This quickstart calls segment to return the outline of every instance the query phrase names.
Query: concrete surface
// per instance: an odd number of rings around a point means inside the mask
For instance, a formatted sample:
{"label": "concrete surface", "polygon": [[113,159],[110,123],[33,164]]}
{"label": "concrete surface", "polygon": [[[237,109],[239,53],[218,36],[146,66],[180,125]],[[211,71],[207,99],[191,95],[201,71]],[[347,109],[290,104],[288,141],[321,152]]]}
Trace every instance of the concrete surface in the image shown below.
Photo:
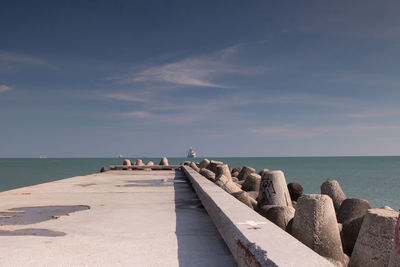
{"label": "concrete surface", "polygon": [[[0,216],[5,221],[12,213],[13,208],[45,206],[61,206],[88,205],[90,209],[73,211],[67,215],[52,218],[33,224],[25,224],[30,220],[0,226],[0,250],[0,266],[208,266],[236,266],[234,260],[224,242],[190,186],[181,171],[163,171],[114,171],[71,178],[44,184],[17,189],[0,193]],[[54,210],[46,208],[48,213]],[[28,234],[40,234],[36,236]]]}
{"label": "concrete surface", "polygon": [[239,266],[281,266],[312,267],[335,266],[271,222],[252,210],[219,187],[189,167],[183,166],[185,172],[202,203],[234,256]]}

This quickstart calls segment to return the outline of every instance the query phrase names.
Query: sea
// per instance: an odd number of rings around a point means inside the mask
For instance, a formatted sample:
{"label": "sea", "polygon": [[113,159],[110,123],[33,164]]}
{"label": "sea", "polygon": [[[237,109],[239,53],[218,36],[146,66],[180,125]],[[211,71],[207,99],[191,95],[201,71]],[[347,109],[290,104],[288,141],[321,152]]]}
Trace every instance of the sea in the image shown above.
{"label": "sea", "polygon": [[[251,166],[258,171],[265,168],[272,170],[283,170],[287,183],[296,182],[302,185],[305,193],[320,193],[320,185],[329,178],[337,180],[348,198],[364,198],[369,200],[371,207],[376,208],[388,206],[396,210],[400,209],[400,157],[389,156],[385,157],[381,156],[377,157],[368,157],[222,157],[207,157],[211,159],[221,161],[229,164],[233,167]],[[37,184],[49,182],[70,177],[84,175],[98,172],[103,167],[122,164],[123,159],[115,158],[46,158],[42,159],[36,158],[0,158],[0,191],[4,191]],[[185,158],[168,158],[170,164],[178,164],[189,159]],[[157,165],[161,158],[142,158],[144,162],[152,161]],[[196,158],[195,161],[201,161],[203,158]],[[127,158],[133,161],[137,158]]]}

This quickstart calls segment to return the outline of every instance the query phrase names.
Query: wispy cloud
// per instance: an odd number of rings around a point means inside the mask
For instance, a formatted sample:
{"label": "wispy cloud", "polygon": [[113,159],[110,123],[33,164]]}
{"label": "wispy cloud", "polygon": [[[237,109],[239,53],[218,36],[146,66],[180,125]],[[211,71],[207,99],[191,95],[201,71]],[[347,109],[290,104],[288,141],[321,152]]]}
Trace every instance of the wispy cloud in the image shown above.
{"label": "wispy cloud", "polygon": [[27,64],[32,65],[40,65],[45,66],[49,64],[45,61],[41,59],[18,53],[11,52],[2,50],[0,50],[0,62],[7,63]]}
{"label": "wispy cloud", "polygon": [[[325,96],[314,94],[287,94],[268,96],[252,95],[248,93],[238,93],[214,97],[205,99],[201,98],[181,97],[179,101],[166,95],[161,95],[149,93],[140,93],[118,92],[116,93],[110,93],[105,95],[106,98],[123,101],[146,104],[139,107],[135,105],[132,108],[137,110],[130,112],[115,113],[112,115],[124,118],[129,118],[133,120],[142,120],[151,121],[154,123],[173,123],[180,124],[205,122],[212,123],[219,118],[227,123],[234,121],[238,121],[241,113],[237,108],[250,107],[254,107],[254,105],[280,105],[284,104],[290,105],[294,104],[327,106],[329,105],[342,107],[346,103],[346,99]],[[280,131],[290,132],[289,129],[284,128]],[[263,131],[265,130],[260,131],[265,134],[272,130]],[[304,133],[303,136],[308,136],[308,133]],[[210,121],[211,116],[214,119]]]}
{"label": "wispy cloud", "polygon": [[324,133],[329,131],[329,129],[324,127],[320,127],[316,129],[306,128],[299,127],[294,125],[272,125],[269,127],[261,128],[249,129],[249,133],[276,139],[297,139],[308,138],[318,136]]}
{"label": "wispy cloud", "polygon": [[236,74],[240,73],[244,74],[248,71],[241,67],[232,63],[231,60],[240,50],[240,45],[234,45],[218,52],[204,55],[192,56],[181,60],[166,64],[153,66],[143,70],[116,77],[111,78],[112,80],[116,80],[127,83],[156,84],[172,84],[178,86],[211,87],[222,88],[232,87],[230,85],[216,82],[215,79],[219,78],[225,75]]}
{"label": "wispy cloud", "polygon": [[107,93],[105,96],[106,98],[123,101],[131,102],[150,103],[152,102],[151,97],[150,95],[133,93],[129,93],[118,92],[114,93]]}
{"label": "wispy cloud", "polygon": [[137,92],[120,92],[105,93],[103,97],[122,101],[135,102],[152,103],[156,105],[149,106],[149,108],[158,109],[178,110],[183,108],[196,106],[195,107],[200,109],[205,106],[219,109],[231,107],[243,107],[258,104],[293,104],[342,107],[346,105],[352,106],[358,101],[342,97],[326,96],[317,94],[295,93],[266,95],[259,92],[255,93],[250,91],[233,93],[226,95],[212,98],[202,99],[192,99],[186,103],[181,101],[178,105],[175,101],[167,101],[168,98],[158,94],[153,91]]}
{"label": "wispy cloud", "polygon": [[385,133],[389,132],[396,133],[400,134],[400,125],[392,124],[380,124],[366,123],[364,124],[336,125],[326,126],[315,126],[305,127],[294,125],[272,125],[268,127],[260,128],[249,129],[248,132],[260,136],[266,137],[270,139],[276,139],[280,140],[285,139],[302,139],[318,137],[325,135],[331,134],[343,136],[360,136],[371,135],[376,136],[377,133]]}
{"label": "wispy cloud", "polygon": [[169,124],[178,125],[198,122],[202,120],[206,120],[205,114],[188,113],[168,114],[157,113],[146,111],[137,111],[133,112],[128,112],[113,114],[118,117],[130,119],[130,122],[136,122],[141,124],[139,125],[152,124],[150,125],[159,124]]}
{"label": "wispy cloud", "polygon": [[244,106],[254,104],[298,104],[302,105],[323,106],[329,106],[340,107],[354,105],[358,101],[353,99],[342,97],[330,96],[318,94],[306,93],[293,93],[293,92],[282,94],[276,94],[264,95],[259,93],[255,96],[251,96],[249,92],[245,92],[247,93],[243,95],[238,95],[234,96],[236,99],[235,104]]}
{"label": "wispy cloud", "polygon": [[204,122],[204,123],[209,122],[211,117],[215,120],[225,115],[227,111],[226,99],[217,98],[209,101],[205,101],[201,99],[197,100],[192,99],[187,101],[183,100],[177,103],[169,98],[160,97],[162,98],[149,98],[143,108],[130,112],[113,113],[113,117],[129,119],[133,122],[155,124],[177,124],[175,125],[190,124]]}
{"label": "wispy cloud", "polygon": [[120,116],[128,118],[139,119],[159,119],[160,117],[161,116],[145,111],[137,111],[133,112],[128,112],[119,114]]}
{"label": "wispy cloud", "polygon": [[347,118],[354,119],[369,119],[387,117],[385,118],[392,117],[399,117],[400,115],[400,109],[396,108],[391,109],[387,109],[383,108],[384,109],[374,110],[366,110],[358,112],[348,113],[344,114],[343,116]]}
{"label": "wispy cloud", "polygon": [[0,85],[0,94],[8,91],[12,90],[13,88],[9,86],[2,84],[4,85]]}

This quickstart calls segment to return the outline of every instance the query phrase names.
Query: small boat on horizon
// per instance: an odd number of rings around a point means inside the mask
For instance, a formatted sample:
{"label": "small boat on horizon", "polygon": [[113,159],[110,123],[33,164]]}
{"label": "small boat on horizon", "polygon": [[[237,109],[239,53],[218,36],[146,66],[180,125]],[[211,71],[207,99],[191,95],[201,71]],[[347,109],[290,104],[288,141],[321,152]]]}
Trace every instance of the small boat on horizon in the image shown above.
{"label": "small boat on horizon", "polygon": [[192,149],[194,148],[190,147],[188,153],[187,154],[187,158],[196,158],[196,152]]}
{"label": "small boat on horizon", "polygon": [[123,157],[124,156],[120,154],[118,158],[122,159]]}

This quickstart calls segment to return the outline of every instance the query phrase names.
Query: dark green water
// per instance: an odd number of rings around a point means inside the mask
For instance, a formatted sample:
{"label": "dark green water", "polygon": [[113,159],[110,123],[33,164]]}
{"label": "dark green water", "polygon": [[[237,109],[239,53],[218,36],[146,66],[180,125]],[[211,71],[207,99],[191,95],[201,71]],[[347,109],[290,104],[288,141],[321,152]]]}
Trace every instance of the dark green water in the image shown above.
{"label": "dark green water", "polygon": [[[249,165],[259,170],[264,168],[284,170],[287,182],[298,182],[303,185],[306,193],[320,193],[320,184],[328,178],[338,180],[347,196],[355,198],[365,198],[369,200],[372,207],[387,205],[395,209],[400,209],[400,157],[303,157],[273,158],[267,157],[265,158],[210,158],[228,163],[234,167],[240,167],[244,165]],[[0,191],[57,180],[69,177],[98,172],[102,166],[121,164],[123,160],[115,158],[68,158],[30,159],[0,159]],[[187,159],[183,158],[169,158],[169,164],[178,164]],[[161,158],[143,158],[144,163],[150,160],[157,164]]]}

